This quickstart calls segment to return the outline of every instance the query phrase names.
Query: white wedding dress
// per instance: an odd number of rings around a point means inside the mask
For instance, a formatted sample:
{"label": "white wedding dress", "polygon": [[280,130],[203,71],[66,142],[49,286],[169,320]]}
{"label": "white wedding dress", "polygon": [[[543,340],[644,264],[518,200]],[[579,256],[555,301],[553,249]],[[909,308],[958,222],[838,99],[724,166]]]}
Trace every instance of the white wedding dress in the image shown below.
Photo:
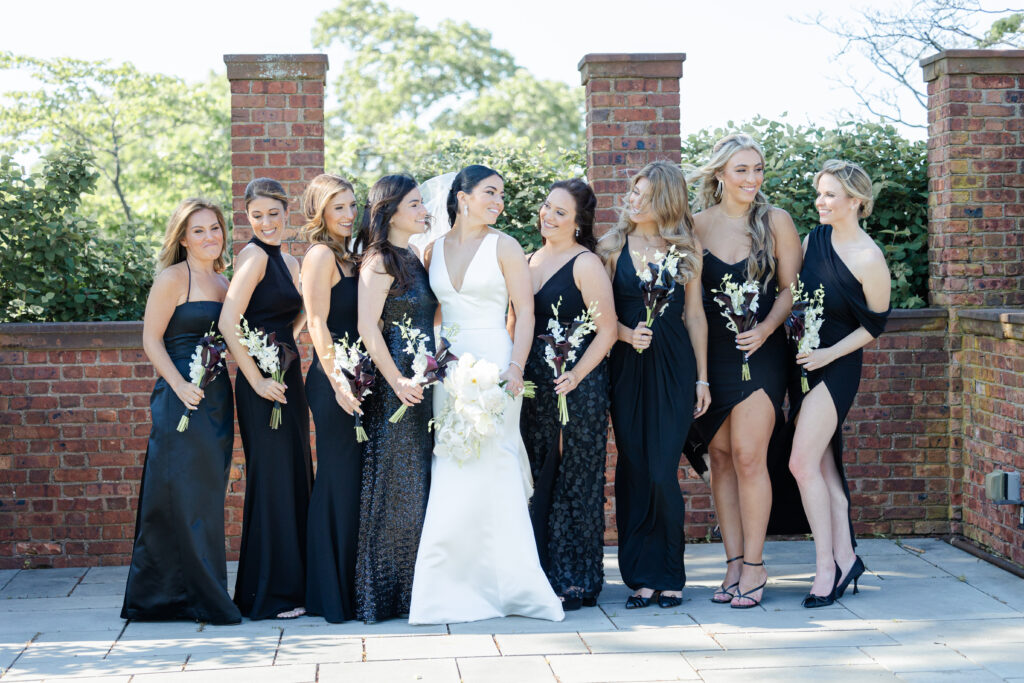
{"label": "white wedding dress", "polygon": [[[518,427],[522,397],[507,401],[504,424],[491,443],[485,443],[479,457],[460,464],[447,457],[433,456],[428,504],[416,561],[409,618],[411,624],[435,624],[472,621],[514,615],[561,621],[565,615],[540,565],[526,502],[532,492],[527,456]],[[458,356],[467,352],[496,364],[502,372],[509,365],[512,343],[505,326],[508,293],[497,259],[498,234],[485,236],[467,269],[461,291],[453,288],[444,257],[444,236],[434,242],[429,274],[431,286],[440,303],[444,326],[459,325],[452,351]],[[442,385],[434,384],[434,415],[442,410],[446,396]]]}

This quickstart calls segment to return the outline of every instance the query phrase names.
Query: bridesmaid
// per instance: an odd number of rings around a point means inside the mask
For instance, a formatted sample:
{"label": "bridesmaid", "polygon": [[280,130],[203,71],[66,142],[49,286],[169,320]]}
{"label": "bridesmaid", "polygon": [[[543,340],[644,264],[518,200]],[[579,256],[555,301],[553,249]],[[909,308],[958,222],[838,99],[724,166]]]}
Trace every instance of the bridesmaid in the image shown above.
{"label": "bridesmaid", "polygon": [[863,348],[883,332],[890,309],[891,278],[882,251],[859,225],[859,219],[868,217],[873,207],[872,183],[866,172],[854,163],[829,159],[814,179],[820,223],[804,240],[805,256],[800,278],[809,294],[820,285],[824,286],[824,321],[819,333],[821,346],[809,353],[797,354],[797,363],[808,371],[810,391],[793,407],[796,423],[790,463],[815,542],[816,575],[802,606],[812,608],[829,605],[843,595],[851,580],[857,593],[857,581],[865,569],[862,559],[855,555],[848,484],[842,467],[842,426],[855,397],[861,374]]}
{"label": "bridesmaid", "polygon": [[[227,290],[225,223],[220,208],[202,199],[186,199],[177,206],[168,224],[144,318],[143,348],[159,374],[150,400],[152,425],[140,489],[134,546],[121,617],[138,620],[194,620],[218,624],[238,624],[242,617],[227,592],[224,526],[224,500],[232,454],[234,416],[231,385],[226,373],[219,374],[203,391],[189,381],[189,366],[195,347],[216,322]],[[186,409],[192,411],[188,428],[183,433],[175,430]]]}
{"label": "bridesmaid", "polygon": [[[255,620],[269,618],[294,618],[304,614],[307,509],[312,481],[308,409],[299,360],[291,364],[281,384],[264,375],[239,341],[236,328],[243,313],[251,328],[262,327],[269,333],[276,333],[276,339],[295,348],[295,338],[305,322],[299,285],[299,265],[294,257],[280,252],[288,215],[288,200],[281,185],[271,178],[258,178],[250,182],[244,192],[246,211],[254,236],[237,256],[235,271],[218,324],[238,367],[235,384],[239,426],[245,458],[246,485],[240,554],[234,598],[243,615]],[[269,424],[274,400],[282,404],[283,415],[279,429],[271,429]]]}
{"label": "bridesmaid", "polygon": [[[433,330],[437,302],[418,254],[408,247],[410,236],[426,232],[429,217],[414,179],[404,175],[388,175],[377,181],[369,192],[368,209],[363,215],[359,239],[364,252],[359,271],[358,300],[358,330],[376,367],[375,387],[362,406],[368,440],[364,446],[360,520],[356,573],[356,616],[368,623],[408,615],[414,568],[426,508],[433,440],[427,426],[432,416],[431,402],[424,402],[424,388],[411,380],[413,357],[407,353],[396,323],[409,316],[412,326],[429,335],[428,350],[433,353]],[[403,404],[410,408],[396,425],[389,422],[389,417]]]}
{"label": "bridesmaid", "polygon": [[[592,230],[597,197],[583,180],[575,179],[553,183],[539,213],[539,227],[544,245],[528,259],[534,294],[535,333],[545,335],[553,306],[560,303],[557,317],[565,330],[593,304],[595,308],[597,330],[576,350],[577,362],[557,378],[545,360],[546,344],[535,336],[524,374],[540,388],[534,400],[524,401],[520,423],[535,483],[531,514],[540,559],[554,591],[561,598],[565,612],[595,605],[603,584],[604,492],[608,417],[608,372],[605,357],[616,340],[617,326],[611,284],[599,258],[593,253],[596,243]],[[565,395],[571,420],[563,427],[558,420],[557,397]]]}
{"label": "bridesmaid", "polygon": [[362,410],[346,383],[333,378],[333,342],[347,336],[351,343],[357,339],[356,299],[357,295],[356,259],[348,246],[357,212],[353,186],[346,180],[336,175],[322,174],[313,179],[303,195],[302,206],[307,221],[301,234],[311,245],[303,260],[301,281],[309,332],[315,352],[306,380],[306,392],[316,429],[317,470],[309,505],[307,547],[306,608],[310,614],[321,615],[329,622],[338,623],[355,618],[354,578],[358,532],[362,450],[355,438],[353,412]]}
{"label": "bridesmaid", "polygon": [[[616,510],[620,569],[625,583],[636,592],[627,600],[626,609],[647,607],[654,596],[663,609],[681,605],[684,582],[684,503],[678,483],[679,463],[692,419],[705,413],[711,400],[706,367],[707,323],[702,305],[700,284],[701,254],[688,204],[686,181],[678,165],[659,160],[644,167],[632,180],[618,224],[602,237],[598,252],[612,277],[615,308],[618,313],[618,340],[610,355],[611,416],[618,452],[615,479]],[[648,329],[638,276],[658,251],[664,253],[671,244],[682,252],[674,291],[662,315]]]}
{"label": "bridesmaid", "polygon": [[[702,279],[704,309],[708,322],[708,372],[715,396],[708,411],[694,422],[694,431],[710,452],[711,486],[727,560],[725,580],[710,600],[737,608],[752,608],[760,603],[767,580],[762,554],[772,503],[772,491],[767,462],[769,444],[776,424],[782,424],[781,406],[784,398],[789,351],[782,325],[793,305],[788,284],[795,280],[801,263],[800,240],[789,213],[771,206],[761,189],[764,178],[764,156],[760,145],[748,135],[732,134],[715,144],[710,160],[695,174],[698,184],[698,204],[704,209],[694,217],[696,235],[704,247]],[[729,330],[712,290],[719,290],[726,275],[736,284],[755,281],[759,290],[757,324],[753,330],[737,334]],[[749,362],[750,380],[741,379],[745,353]]]}

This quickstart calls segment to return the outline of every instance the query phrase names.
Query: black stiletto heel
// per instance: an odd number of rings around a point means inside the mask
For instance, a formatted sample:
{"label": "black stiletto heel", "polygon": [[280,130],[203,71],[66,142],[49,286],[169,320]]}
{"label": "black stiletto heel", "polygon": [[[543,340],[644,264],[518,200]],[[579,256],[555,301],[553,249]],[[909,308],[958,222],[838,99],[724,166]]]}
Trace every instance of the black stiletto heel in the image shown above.
{"label": "black stiletto heel", "polygon": [[[761,600],[756,600],[750,597],[752,593],[765,588],[767,583],[767,575],[765,580],[757,587],[745,592],[741,592],[737,589],[737,594],[732,600],[740,599],[751,600],[751,604],[738,604],[731,602],[730,607],[736,609],[749,609],[757,606],[761,604]],[[743,564],[749,566],[765,566],[764,561],[757,563],[749,563],[744,560]],[[763,600],[763,592],[762,597]]]}
{"label": "black stiletto heel", "polygon": [[854,586],[852,594],[857,594],[859,590],[857,583],[859,579],[866,569],[866,567],[859,556],[855,556],[855,562],[851,568],[846,578],[837,586],[836,593],[837,600],[842,597],[852,580]]}
{"label": "black stiletto heel", "polygon": [[[710,600],[714,603],[719,604],[729,604],[736,596],[731,590],[739,587],[739,581],[738,581],[727,587],[723,583]],[[727,565],[737,560],[742,560],[744,556],[740,555],[726,560]],[[718,594],[723,594],[728,596],[726,600],[715,599]]]}
{"label": "black stiletto heel", "polygon": [[838,585],[841,574],[841,570],[837,563],[835,565],[835,578],[831,592],[826,596],[815,595],[809,592],[802,602],[803,607],[808,608],[815,608],[822,607],[834,604],[836,597],[836,589]]}

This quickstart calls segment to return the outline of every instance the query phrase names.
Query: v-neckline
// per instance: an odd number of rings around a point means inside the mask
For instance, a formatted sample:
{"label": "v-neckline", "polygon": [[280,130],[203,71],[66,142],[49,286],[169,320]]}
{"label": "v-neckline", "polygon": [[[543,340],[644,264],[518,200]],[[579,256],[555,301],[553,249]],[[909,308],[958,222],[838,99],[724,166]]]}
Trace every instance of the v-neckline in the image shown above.
{"label": "v-neckline", "polygon": [[536,296],[563,270],[569,265],[575,261],[578,256],[585,253],[583,250],[575,254],[546,279],[533,295]]}
{"label": "v-neckline", "polygon": [[487,233],[477,246],[467,265],[463,275],[461,287],[456,288],[452,279],[450,270],[448,266],[445,250],[446,240],[443,241],[441,247],[442,256],[444,261],[444,266],[449,285],[455,293],[461,295],[462,290],[465,286],[467,277],[484,243],[491,235]]}
{"label": "v-neckline", "polygon": [[[632,250],[630,249],[630,245],[628,236],[627,235],[623,250],[629,253],[626,254],[631,265],[635,275],[639,279],[639,274],[640,270],[637,269],[636,265],[633,261],[632,256]],[[648,268],[653,262],[645,262],[643,267]]]}

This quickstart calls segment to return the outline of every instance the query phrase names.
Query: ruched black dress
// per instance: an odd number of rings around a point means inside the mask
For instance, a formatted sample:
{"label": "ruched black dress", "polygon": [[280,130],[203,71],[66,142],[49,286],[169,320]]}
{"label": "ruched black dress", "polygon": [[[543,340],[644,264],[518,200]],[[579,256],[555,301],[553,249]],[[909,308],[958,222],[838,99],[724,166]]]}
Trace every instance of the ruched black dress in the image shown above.
{"label": "ruched black dress", "polygon": [[[224,503],[232,452],[234,415],[230,378],[223,372],[204,388],[205,397],[191,414],[189,428],[182,433],[175,430],[186,409],[163,377],[157,380],[151,398],[152,425],[140,489],[134,545],[121,618],[141,620],[195,620],[218,624],[240,623],[241,615],[227,593],[224,522]],[[218,319],[222,304],[214,301],[187,301],[175,309],[163,337],[166,350],[181,375],[188,380],[190,360],[196,345]]]}
{"label": "ruched black dress", "polygon": [[[305,600],[307,512],[312,481],[308,406],[303,386],[300,362],[295,360],[284,375],[287,404],[282,404],[282,422],[277,430],[269,427],[273,402],[256,394],[242,372],[237,372],[235,388],[239,430],[245,455],[246,485],[241,545],[234,600],[244,616],[254,620],[268,618],[303,605]],[[276,334],[276,340],[295,346],[291,326],[302,307],[302,301],[278,246],[270,246],[254,238],[250,242],[266,252],[268,259],[264,276],[254,290],[244,315],[251,328],[261,327]]]}
{"label": "ruched black dress", "polygon": [[[355,439],[354,419],[338,405],[332,386],[315,353],[306,380],[306,391],[316,430],[317,470],[309,505],[307,547],[306,609],[308,613],[323,616],[328,622],[338,623],[355,618],[354,580],[359,522],[359,510],[362,464],[362,449]],[[346,277],[338,266],[340,279],[331,289],[327,326],[333,340],[340,340],[347,334],[350,342],[357,340],[357,276]]]}
{"label": "ruched black dress", "polygon": [[[653,338],[650,347],[640,354],[626,342],[618,341],[612,349],[609,364],[612,423],[618,452],[615,479],[616,510],[619,550],[619,566],[624,582],[632,589],[681,590],[685,585],[684,552],[684,500],[678,484],[680,458],[692,420],[695,397],[696,359],[682,316],[684,308],[684,286],[677,284],[667,307],[652,325]],[[616,309],[620,323],[633,328],[646,316],[638,279],[627,245],[619,255],[613,282]]]}
{"label": "ruched black dress", "polygon": [[[360,520],[356,573],[357,618],[370,622],[406,615],[409,611],[415,563],[426,510],[434,435],[427,429],[432,416],[432,389],[426,388],[423,402],[409,407],[399,423],[390,423],[389,418],[402,404],[379,371],[375,370],[376,376],[373,391],[363,402],[363,422],[368,438],[364,445]],[[405,351],[405,344],[395,323],[408,316],[412,326],[429,335],[428,350],[434,352],[433,329],[437,300],[430,286],[427,272],[413,252],[406,250],[402,252],[403,266],[410,275],[410,285],[404,292],[388,294],[381,315],[383,338],[402,376],[412,377],[412,356]]]}
{"label": "ruched black dress", "polygon": [[[604,488],[609,398],[607,361],[603,360],[566,396],[570,421],[563,427],[558,419],[557,396],[553,389],[554,372],[545,360],[546,343],[535,338],[526,365],[525,378],[537,384],[536,398],[524,401],[520,420],[521,432],[529,457],[535,488],[530,510],[540,561],[555,593],[568,599],[597,599],[603,583]],[[567,332],[573,320],[585,314],[587,306],[573,279],[573,266],[578,254],[548,279],[534,297],[535,334],[545,334],[552,315],[552,306],[559,302],[559,322]],[[582,357],[593,338],[592,333],[576,351],[577,362]],[[559,436],[563,447],[559,453]]]}

